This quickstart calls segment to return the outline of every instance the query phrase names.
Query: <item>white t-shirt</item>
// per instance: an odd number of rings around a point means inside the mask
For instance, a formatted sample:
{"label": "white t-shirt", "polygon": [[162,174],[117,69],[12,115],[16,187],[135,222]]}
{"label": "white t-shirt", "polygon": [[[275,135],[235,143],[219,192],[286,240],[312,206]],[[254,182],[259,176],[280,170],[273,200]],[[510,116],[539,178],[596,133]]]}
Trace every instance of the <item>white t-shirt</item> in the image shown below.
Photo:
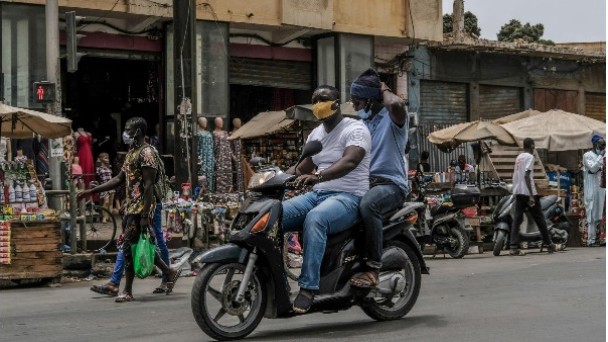
{"label": "white t-shirt", "polygon": [[534,168],[535,160],[533,155],[529,153],[525,152],[518,155],[516,159],[515,164],[512,182],[513,182],[513,186],[512,193],[517,194],[530,196],[528,188],[526,184],[525,176],[527,171],[530,171],[530,178],[532,191],[532,195],[537,195],[537,192],[534,181]]}
{"label": "white t-shirt", "polygon": [[370,152],[371,146],[371,136],[366,126],[359,121],[349,118],[343,118],[341,122],[329,133],[326,132],[325,128],[322,124],[315,128],[308,137],[307,142],[316,140],[320,141],[323,147],[322,151],[318,154],[312,157],[312,161],[317,167],[317,171],[322,171],[328,168],[343,157],[344,151],[348,146],[355,146],[362,147],[366,152],[364,157],[357,167],[346,175],[340,178],[316,184],[312,190],[326,190],[353,193],[358,196],[363,196],[369,189],[369,169],[371,158]]}

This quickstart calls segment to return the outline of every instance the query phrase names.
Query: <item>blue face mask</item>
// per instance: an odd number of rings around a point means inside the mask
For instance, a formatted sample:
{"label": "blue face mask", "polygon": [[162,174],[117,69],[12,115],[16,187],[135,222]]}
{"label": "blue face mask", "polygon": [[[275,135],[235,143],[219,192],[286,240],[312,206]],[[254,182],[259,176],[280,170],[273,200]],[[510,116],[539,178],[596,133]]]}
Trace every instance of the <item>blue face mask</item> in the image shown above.
{"label": "blue face mask", "polygon": [[359,110],[355,113],[363,120],[367,120],[371,115],[371,110],[366,112],[364,109],[360,109],[362,110]]}

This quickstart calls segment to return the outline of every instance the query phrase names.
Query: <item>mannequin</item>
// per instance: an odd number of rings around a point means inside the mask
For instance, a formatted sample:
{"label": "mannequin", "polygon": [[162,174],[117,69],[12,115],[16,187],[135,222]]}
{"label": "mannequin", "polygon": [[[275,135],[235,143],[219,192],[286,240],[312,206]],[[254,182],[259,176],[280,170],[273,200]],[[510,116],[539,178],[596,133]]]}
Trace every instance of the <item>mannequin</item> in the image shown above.
{"label": "mannequin", "polygon": [[88,185],[91,181],[95,180],[95,168],[93,160],[92,148],[91,145],[93,141],[92,133],[87,132],[80,126],[74,134],[74,138],[76,143],[77,155],[79,159],[79,164],[82,168],[84,179],[85,185]]}
{"label": "mannequin", "polygon": [[5,137],[1,137],[0,140],[0,162],[4,162],[6,161],[7,153],[9,149],[10,140],[9,139]]}
{"label": "mannequin", "polygon": [[[233,178],[234,190],[239,192],[243,192],[245,188],[243,172],[242,149],[242,143],[240,139],[231,140],[231,145],[233,156],[233,168],[234,176]],[[233,127],[233,131],[229,134],[231,135],[242,126],[242,122],[240,118],[234,118],[232,121]]]}
{"label": "mannequin", "polygon": [[232,192],[233,186],[232,171],[233,173],[233,161],[232,150],[230,142],[228,139],[228,133],[223,128],[223,118],[217,117],[214,122],[215,123],[214,136],[215,159],[216,165],[216,180],[215,182],[216,192],[223,193],[227,193]]}
{"label": "mannequin", "polygon": [[[97,160],[98,164],[96,171],[97,176],[100,184],[106,183],[108,181],[112,178],[112,170],[108,153],[100,153]],[[109,211],[111,211],[114,200],[114,190],[110,190],[105,192],[101,192],[99,195],[102,200],[103,207]],[[102,219],[102,223],[107,223],[110,219],[109,214],[105,211]]]}
{"label": "mannequin", "polygon": [[79,163],[79,157],[74,155],[73,160],[71,167],[72,181],[73,179],[74,184],[78,185],[82,180],[83,174],[83,169]]}
{"label": "mannequin", "polygon": [[215,167],[214,144],[213,135],[207,129],[208,122],[206,117],[200,117],[197,122],[198,124],[197,138],[198,144],[198,149],[197,149],[200,166],[198,176],[204,176],[206,182],[206,189],[209,191],[215,191]]}
{"label": "mannequin", "polygon": [[16,153],[15,162],[20,163],[25,163],[27,160],[28,159],[27,156],[24,155],[23,149],[20,148],[16,150]]}

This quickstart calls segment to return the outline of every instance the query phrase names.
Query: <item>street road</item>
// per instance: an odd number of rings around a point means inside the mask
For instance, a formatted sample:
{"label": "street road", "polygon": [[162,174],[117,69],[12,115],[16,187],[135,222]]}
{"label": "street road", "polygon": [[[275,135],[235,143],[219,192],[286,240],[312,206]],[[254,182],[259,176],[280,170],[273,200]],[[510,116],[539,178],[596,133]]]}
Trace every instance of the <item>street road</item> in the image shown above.
{"label": "street road", "polygon": [[[481,255],[469,255],[462,259],[426,258],[432,275],[423,275],[421,295],[410,314],[401,320],[381,323],[372,321],[358,308],[335,314],[315,314],[284,320],[263,320],[257,330],[248,337],[250,341],[410,341],[491,341],[495,342],[506,341],[577,341],[584,342],[605,341],[606,317],[606,248],[575,248],[552,255],[533,253],[519,257],[504,256],[494,257],[488,252]],[[117,304],[110,298],[97,295],[89,290],[89,286],[98,282],[85,282],[65,284],[56,288],[46,287],[0,290],[0,341],[147,341],[210,341],[197,326],[191,313],[189,296],[193,278],[181,278],[170,296],[150,294],[158,279],[136,280],[135,295],[137,302]]]}

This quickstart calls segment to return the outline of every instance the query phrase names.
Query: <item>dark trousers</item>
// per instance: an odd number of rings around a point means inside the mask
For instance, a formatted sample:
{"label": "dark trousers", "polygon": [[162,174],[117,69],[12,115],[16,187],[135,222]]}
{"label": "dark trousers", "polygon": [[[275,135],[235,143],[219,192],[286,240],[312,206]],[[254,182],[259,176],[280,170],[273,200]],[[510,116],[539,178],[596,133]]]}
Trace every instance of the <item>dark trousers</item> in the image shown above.
{"label": "dark trousers", "polygon": [[381,259],[383,248],[383,231],[382,216],[395,209],[400,208],[405,200],[405,194],[403,190],[393,183],[373,186],[363,197],[360,203],[359,209],[365,229],[365,236],[363,256],[366,261],[367,267],[377,269],[381,268]]}
{"label": "dark trousers", "polygon": [[510,237],[510,248],[519,248],[520,240],[519,233],[521,224],[523,221],[523,216],[525,208],[529,208],[530,213],[541,234],[544,245],[549,245],[552,243],[549,237],[546,221],[543,215],[540,203],[540,196],[534,196],[535,204],[532,208],[528,206],[529,196],[525,195],[516,195],[515,199],[513,216],[513,220]]}

